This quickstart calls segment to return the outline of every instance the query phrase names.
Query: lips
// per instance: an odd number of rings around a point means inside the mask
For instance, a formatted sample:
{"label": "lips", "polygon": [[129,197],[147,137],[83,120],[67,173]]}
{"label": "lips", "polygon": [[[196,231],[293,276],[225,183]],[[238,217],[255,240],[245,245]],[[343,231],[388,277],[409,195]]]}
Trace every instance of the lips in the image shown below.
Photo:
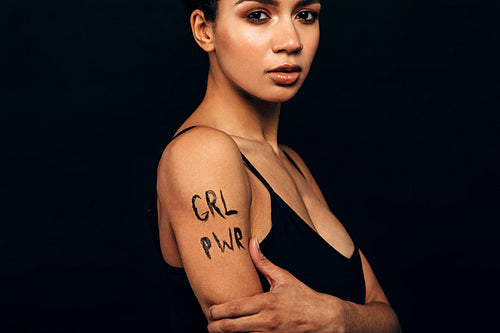
{"label": "lips", "polygon": [[300,76],[302,70],[300,66],[296,65],[288,64],[284,64],[273,69],[267,72],[269,76],[277,85],[284,85],[288,86],[296,83]]}

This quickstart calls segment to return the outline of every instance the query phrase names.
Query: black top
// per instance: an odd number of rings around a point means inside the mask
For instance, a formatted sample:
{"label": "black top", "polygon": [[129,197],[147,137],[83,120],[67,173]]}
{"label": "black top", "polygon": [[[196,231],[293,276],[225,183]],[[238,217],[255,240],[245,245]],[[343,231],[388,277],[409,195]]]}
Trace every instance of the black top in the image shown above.
{"label": "black top", "polygon": [[[357,246],[351,258],[347,258],[332,247],[290,208],[272,188],[242,153],[242,158],[251,172],[264,184],[270,193],[271,201],[272,227],[269,233],[260,244],[261,251],[271,262],[288,271],[298,279],[315,291],[332,295],[348,301],[363,304],[365,300],[365,284],[359,252]],[[165,263],[169,296],[170,309],[169,316],[170,320],[168,332],[206,332],[207,321],[191,288],[184,269],[173,267]],[[151,225],[158,249],[161,254],[156,206],[156,190],[150,216]],[[264,290],[269,291],[269,285],[264,277],[260,275]],[[287,157],[298,170],[302,173],[293,160],[285,153]],[[177,136],[190,129],[180,132]]]}

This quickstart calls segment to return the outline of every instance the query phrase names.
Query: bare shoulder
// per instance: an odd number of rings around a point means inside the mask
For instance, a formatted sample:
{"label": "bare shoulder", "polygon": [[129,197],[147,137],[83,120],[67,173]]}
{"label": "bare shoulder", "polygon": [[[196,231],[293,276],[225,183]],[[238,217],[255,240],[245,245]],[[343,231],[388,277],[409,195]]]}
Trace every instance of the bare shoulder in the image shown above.
{"label": "bare shoulder", "polygon": [[216,129],[205,127],[196,127],[180,135],[169,144],[164,151],[157,170],[157,188],[160,204],[170,212],[175,212],[184,205],[180,205],[179,200],[185,200],[196,194],[202,196],[208,191],[218,194],[223,189],[228,192],[238,192],[240,198],[247,199],[246,193],[250,191],[247,177],[238,147],[232,138],[225,133]]}
{"label": "bare shoulder", "polygon": [[159,170],[167,172],[173,169],[180,168],[184,169],[190,166],[198,166],[192,163],[209,163],[213,167],[218,165],[212,165],[222,158],[232,160],[240,160],[239,150],[233,139],[225,133],[216,129],[205,127],[196,127],[180,135],[171,142],[165,149],[159,164]]}

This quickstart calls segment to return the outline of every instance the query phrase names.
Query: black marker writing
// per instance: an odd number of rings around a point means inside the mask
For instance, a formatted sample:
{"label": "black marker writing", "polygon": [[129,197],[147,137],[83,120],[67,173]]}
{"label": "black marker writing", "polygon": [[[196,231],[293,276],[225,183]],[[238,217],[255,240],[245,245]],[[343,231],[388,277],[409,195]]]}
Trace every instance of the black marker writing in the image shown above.
{"label": "black marker writing", "polygon": [[211,256],[209,251],[211,247],[211,242],[209,238],[207,237],[205,237],[201,239],[201,243],[206,255],[207,255],[208,258],[211,259]]}
{"label": "black marker writing", "polygon": [[212,190],[207,190],[205,193],[205,197],[206,209],[201,214],[199,211],[200,204],[203,205],[203,201],[200,195],[196,194],[192,197],[192,208],[195,215],[198,220],[206,222],[208,219],[210,214],[215,217],[216,214],[224,219],[228,216],[238,214],[238,211],[229,209],[228,208],[225,198],[224,198],[222,190],[220,190],[220,198],[222,202],[224,209],[224,214],[221,210],[217,205],[217,197],[216,193]]}
{"label": "black marker writing", "polygon": [[[235,250],[233,242],[233,235],[234,233],[234,238],[238,250],[245,249],[241,242],[243,238],[242,230],[236,227],[232,230],[230,227],[228,232],[229,238],[229,242],[223,239],[221,242],[218,236],[213,232],[212,233],[213,238],[217,244],[219,249],[221,253],[225,253],[227,248],[228,249],[234,252]],[[212,243],[209,237],[202,237],[201,240],[201,244],[204,251],[207,257],[211,259],[210,249],[212,248]]]}
{"label": "black marker writing", "polygon": [[204,212],[201,216],[199,215],[198,210],[196,206],[196,199],[200,199],[202,198],[198,195],[194,195],[192,198],[192,208],[197,218],[202,221],[206,221],[208,218],[208,211]]}
{"label": "black marker writing", "polygon": [[225,251],[226,246],[230,249],[234,251],[234,247],[233,243],[232,232],[230,228],[229,231],[230,244],[225,241],[223,241],[222,245],[215,233],[212,233],[213,236],[216,242],[222,253],[226,252]]}
{"label": "black marker writing", "polygon": [[240,241],[241,241],[243,237],[241,229],[237,228],[235,228],[234,231],[236,243],[239,249],[241,248],[244,249],[244,247],[241,243]]}
{"label": "black marker writing", "polygon": [[210,190],[209,190],[205,192],[206,196],[206,201],[212,215],[213,216],[215,215],[214,211],[218,213],[222,218],[225,218],[223,214],[222,214],[220,210],[216,205],[217,197],[214,191]]}
{"label": "black marker writing", "polygon": [[222,191],[221,189],[220,193],[224,208],[225,211],[225,215],[228,216],[236,214],[238,214],[238,211],[234,210],[228,210],[227,207]]}

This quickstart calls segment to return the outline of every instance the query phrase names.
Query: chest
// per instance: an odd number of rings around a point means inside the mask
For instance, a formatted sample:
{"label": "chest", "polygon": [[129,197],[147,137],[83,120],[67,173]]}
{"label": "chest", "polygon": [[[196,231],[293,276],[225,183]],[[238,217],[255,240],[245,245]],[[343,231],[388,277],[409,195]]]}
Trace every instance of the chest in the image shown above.
{"label": "chest", "polygon": [[317,234],[325,242],[345,257],[350,258],[354,251],[354,244],[349,235],[338,219],[331,212],[314,191],[312,186],[290,161],[277,158],[270,155],[265,158],[261,156],[255,156],[253,161],[248,158],[251,164],[247,169],[252,190],[251,221],[252,236],[257,236],[260,242],[266,239],[273,227],[273,212],[276,213],[277,207],[273,207],[273,203],[282,202],[279,209],[286,210],[295,216],[297,221],[307,226],[309,230]]}

